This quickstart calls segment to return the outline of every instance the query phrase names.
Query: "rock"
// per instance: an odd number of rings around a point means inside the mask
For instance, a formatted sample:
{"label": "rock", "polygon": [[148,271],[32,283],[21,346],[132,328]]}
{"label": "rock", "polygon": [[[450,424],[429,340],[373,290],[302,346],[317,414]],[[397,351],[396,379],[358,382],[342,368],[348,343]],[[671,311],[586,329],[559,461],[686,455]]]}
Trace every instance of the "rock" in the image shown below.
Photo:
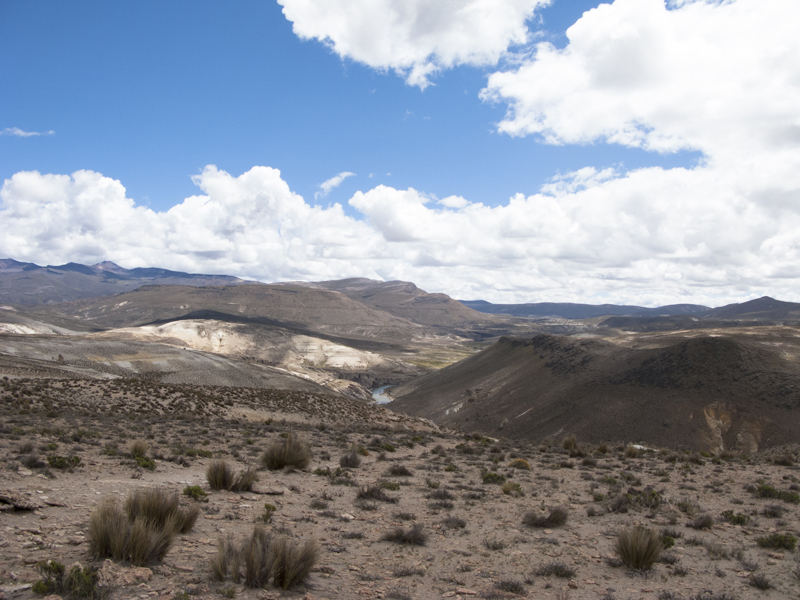
{"label": "rock", "polygon": [[58,595],[50,595],[44,597],[43,600],[62,600],[62,597]]}
{"label": "rock", "polygon": [[33,475],[33,472],[27,469],[23,468],[19,468],[17,472],[21,476],[25,477]]}
{"label": "rock", "polygon": [[456,593],[462,595],[478,595],[478,592],[467,588],[457,588]]}
{"label": "rock", "polygon": [[114,587],[121,587],[135,585],[152,580],[153,573],[149,568],[143,567],[125,567],[117,564],[112,561],[107,559],[103,564],[99,572],[99,581],[100,585]]}
{"label": "rock", "polygon": [[25,498],[18,493],[7,490],[0,490],[0,503],[10,505],[15,509],[22,510],[35,510],[41,508],[43,506],[31,500]]}

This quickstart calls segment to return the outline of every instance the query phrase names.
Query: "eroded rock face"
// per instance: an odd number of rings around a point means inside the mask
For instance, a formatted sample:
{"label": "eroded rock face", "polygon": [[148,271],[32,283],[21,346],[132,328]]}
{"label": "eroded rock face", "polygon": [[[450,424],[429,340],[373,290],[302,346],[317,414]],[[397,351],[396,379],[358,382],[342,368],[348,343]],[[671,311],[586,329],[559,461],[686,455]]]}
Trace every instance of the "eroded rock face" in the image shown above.
{"label": "eroded rock face", "polygon": [[149,568],[143,567],[125,567],[107,559],[104,562],[99,572],[99,581],[100,586],[117,587],[136,585],[140,583],[149,582],[153,576],[153,572]]}
{"label": "eroded rock face", "polygon": [[732,423],[732,417],[730,411],[726,409],[725,405],[720,402],[716,402],[709,405],[704,408],[704,416],[709,429],[709,448],[715,452],[719,452],[725,449],[724,437],[730,428]]}

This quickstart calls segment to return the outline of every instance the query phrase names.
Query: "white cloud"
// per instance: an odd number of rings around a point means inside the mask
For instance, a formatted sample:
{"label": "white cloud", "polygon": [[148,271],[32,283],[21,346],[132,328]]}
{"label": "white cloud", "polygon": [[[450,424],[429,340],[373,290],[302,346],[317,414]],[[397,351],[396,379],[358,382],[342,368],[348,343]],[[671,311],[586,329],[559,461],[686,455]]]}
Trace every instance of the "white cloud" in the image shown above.
{"label": "white cloud", "polygon": [[33,132],[25,131],[19,128],[15,127],[7,128],[0,131],[0,135],[6,135],[18,137],[26,137],[39,136],[46,135],[44,136],[54,135],[56,131],[51,130],[44,132]]}
{"label": "white cloud", "polygon": [[800,139],[800,37],[795,26],[800,20],[800,3],[783,0],[682,0],[667,7],[663,0],[616,0],[585,13],[567,32],[569,44],[560,50],[545,42],[536,45],[534,54],[516,70],[492,74],[482,98],[509,104],[509,111],[498,130],[513,135],[537,134],[549,143],[570,144],[602,141],[661,152],[690,149],[703,151],[711,160],[725,160],[791,147],[795,153]]}
{"label": "white cloud", "polygon": [[492,207],[453,199],[443,203],[413,189],[399,190],[383,185],[355,194],[349,203],[364,219],[350,218],[338,203],[328,208],[312,206],[291,190],[275,168],[255,167],[237,178],[210,165],[194,179],[201,191],[166,212],[157,213],[128,199],[121,183],[86,170],[68,176],[21,172],[6,180],[0,192],[0,256],[41,263],[114,261],[126,267],[157,266],[195,272],[225,273],[265,280],[317,280],[355,276],[410,280],[431,291],[442,291],[460,298],[483,298],[493,301],[604,301],[654,305],[675,302],[723,303],[764,294],[799,301],[800,208],[794,187],[752,185],[748,172],[721,173],[718,168],[674,169],[648,168],[620,175],[589,170],[559,176],[539,194],[514,196],[506,204]]}
{"label": "white cloud", "polygon": [[320,184],[320,191],[315,193],[315,199],[323,198],[329,194],[331,190],[337,187],[348,177],[354,176],[356,173],[348,172],[342,172]]}
{"label": "white cloud", "polygon": [[549,4],[551,0],[278,0],[287,19],[292,22],[295,34],[304,39],[316,39],[326,44],[342,58],[349,58],[377,69],[390,69],[402,75],[408,84],[424,88],[429,85],[431,76],[442,70],[459,65],[494,65],[510,46],[526,43],[528,36],[526,21],[537,7]]}

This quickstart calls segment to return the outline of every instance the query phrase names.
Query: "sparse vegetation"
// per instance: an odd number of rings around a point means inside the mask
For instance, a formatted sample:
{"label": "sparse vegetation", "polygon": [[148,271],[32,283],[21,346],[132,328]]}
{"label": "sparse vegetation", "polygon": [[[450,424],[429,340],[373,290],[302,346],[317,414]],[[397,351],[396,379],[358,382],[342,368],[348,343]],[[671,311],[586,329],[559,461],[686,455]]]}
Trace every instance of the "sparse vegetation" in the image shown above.
{"label": "sparse vegetation", "polygon": [[397,527],[384,534],[381,539],[399,544],[414,545],[422,546],[426,544],[428,536],[424,531],[422,524],[415,524],[409,529],[405,529],[401,527]]}
{"label": "sparse vegetation", "polygon": [[533,527],[542,528],[555,528],[565,525],[568,519],[569,514],[567,510],[560,507],[551,510],[546,515],[538,511],[531,511],[525,514],[523,518],[523,524]]}

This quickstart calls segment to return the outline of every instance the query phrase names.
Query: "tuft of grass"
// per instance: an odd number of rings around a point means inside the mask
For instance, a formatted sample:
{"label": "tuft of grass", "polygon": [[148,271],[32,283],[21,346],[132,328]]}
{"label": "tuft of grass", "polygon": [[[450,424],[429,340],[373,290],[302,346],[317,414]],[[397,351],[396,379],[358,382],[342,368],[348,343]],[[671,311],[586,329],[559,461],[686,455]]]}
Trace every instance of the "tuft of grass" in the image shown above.
{"label": "tuft of grass", "polygon": [[525,514],[523,518],[523,524],[533,527],[544,528],[553,528],[563,526],[567,522],[569,514],[567,510],[560,507],[552,509],[546,516],[536,511],[531,511]]}
{"label": "tuft of grass", "polygon": [[213,578],[219,581],[224,581],[229,577],[235,582],[243,581],[245,586],[252,588],[264,588],[271,580],[275,586],[286,590],[295,586],[307,578],[319,558],[319,546],[316,541],[310,540],[303,543],[295,542],[283,536],[275,538],[261,526],[256,526],[251,536],[243,541],[237,549],[230,540],[219,540],[217,553],[210,563]]}
{"label": "tuft of grass", "polygon": [[357,468],[361,465],[362,459],[358,452],[356,447],[353,447],[349,453],[341,456],[339,463],[342,468]]}
{"label": "tuft of grass", "polygon": [[89,554],[95,559],[110,558],[117,561],[126,561],[138,566],[160,562],[170,549],[177,533],[186,533],[191,530],[199,515],[199,508],[195,506],[185,510],[179,507],[177,493],[170,493],[160,489],[140,489],[130,493],[123,508],[114,499],[107,499],[91,514],[89,524]]}
{"label": "tuft of grass", "polygon": [[213,460],[206,469],[206,478],[212,490],[225,490],[237,492],[242,491],[250,491],[252,487],[258,480],[258,476],[256,470],[251,467],[247,468],[235,475],[232,469],[225,460]]}
{"label": "tuft of grass", "polygon": [[513,496],[514,497],[520,497],[524,496],[520,484],[508,481],[501,485],[501,490],[504,494]]}
{"label": "tuft of grass", "polygon": [[468,523],[463,519],[458,517],[452,516],[448,516],[441,522],[445,527],[449,529],[464,529]]}
{"label": "tuft of grass", "polygon": [[550,576],[554,576],[562,578],[570,578],[574,577],[576,573],[576,569],[570,567],[564,563],[558,561],[549,563],[538,568],[534,571],[534,575],[542,577]]}
{"label": "tuft of grass", "polygon": [[409,529],[405,529],[401,527],[397,527],[384,534],[381,539],[399,544],[414,545],[425,546],[428,535],[424,532],[421,524],[415,524]]}
{"label": "tuft of grass", "polygon": [[130,443],[129,450],[130,454],[134,459],[138,457],[146,457],[149,450],[149,446],[146,441],[142,440],[136,440]]}
{"label": "tuft of grass", "polygon": [[507,465],[509,468],[513,468],[531,471],[531,467],[527,460],[520,458],[516,458]]}
{"label": "tuft of grass", "polygon": [[756,588],[760,590],[767,590],[772,588],[773,586],[771,583],[763,573],[752,573],[749,578],[749,585]]}
{"label": "tuft of grass", "polygon": [[649,571],[658,559],[663,549],[662,536],[658,533],[642,526],[638,526],[631,528],[624,528],[618,532],[614,547],[615,552],[622,562],[632,570],[642,572]]}
{"label": "tuft of grass", "polygon": [[213,460],[206,469],[206,479],[212,490],[230,490],[233,484],[234,479],[234,475],[233,471],[226,461],[222,460]]}
{"label": "tuft of grass", "polygon": [[496,587],[501,591],[513,594],[520,595],[525,595],[525,587],[523,583],[519,581],[512,579],[505,579],[497,582]]}
{"label": "tuft of grass", "polygon": [[282,440],[274,443],[265,450],[261,457],[261,462],[262,466],[270,470],[278,470],[287,467],[292,467],[298,469],[304,469],[308,467],[313,456],[310,448],[306,443],[299,439],[292,433]]}
{"label": "tuft of grass", "polygon": [[695,529],[711,529],[714,525],[714,519],[710,514],[706,514],[696,517],[690,524],[690,526]]}
{"label": "tuft of grass", "polygon": [[387,470],[386,475],[391,476],[395,476],[408,477],[413,475],[411,471],[407,467],[403,465],[393,465]]}

